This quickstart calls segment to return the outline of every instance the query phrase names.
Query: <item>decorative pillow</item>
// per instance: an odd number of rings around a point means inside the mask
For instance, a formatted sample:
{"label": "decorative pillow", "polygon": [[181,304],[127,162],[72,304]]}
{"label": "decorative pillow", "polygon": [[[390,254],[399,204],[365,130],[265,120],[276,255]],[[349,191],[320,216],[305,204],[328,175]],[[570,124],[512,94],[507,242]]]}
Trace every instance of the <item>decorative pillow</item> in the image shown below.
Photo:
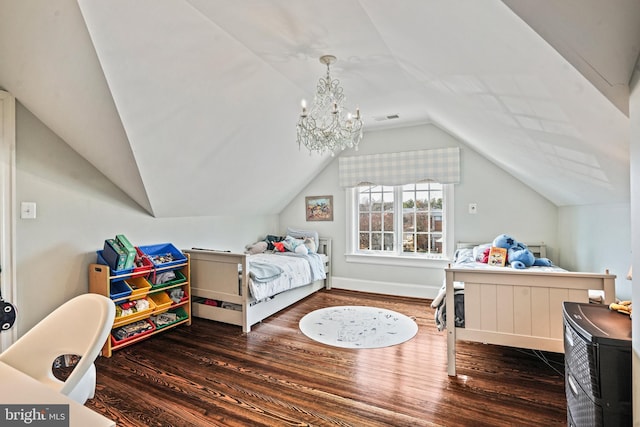
{"label": "decorative pillow", "polygon": [[317,231],[311,230],[294,229],[287,227],[287,235],[292,237],[297,238],[303,239],[308,237],[313,239],[315,244],[315,248],[314,252],[316,252],[319,246],[319,236]]}

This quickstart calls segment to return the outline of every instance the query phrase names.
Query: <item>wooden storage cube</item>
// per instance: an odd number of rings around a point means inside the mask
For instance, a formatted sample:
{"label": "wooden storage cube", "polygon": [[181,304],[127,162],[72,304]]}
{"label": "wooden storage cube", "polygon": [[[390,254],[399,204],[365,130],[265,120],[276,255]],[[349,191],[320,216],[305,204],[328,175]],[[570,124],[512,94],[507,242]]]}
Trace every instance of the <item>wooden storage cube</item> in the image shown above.
{"label": "wooden storage cube", "polygon": [[166,292],[163,291],[152,294],[148,297],[153,301],[156,307],[153,311],[154,314],[162,313],[168,310],[173,303],[173,302],[170,298]]}
{"label": "wooden storage cube", "polygon": [[148,280],[143,277],[133,277],[124,281],[128,284],[132,291],[130,296],[134,299],[139,297],[147,293],[151,288],[151,284]]}
{"label": "wooden storage cube", "polygon": [[[118,339],[112,335],[106,341],[102,349],[102,356],[111,357],[114,350],[120,349],[139,342],[151,337],[156,333],[156,326],[148,318],[153,315],[180,309],[175,323],[163,327],[171,330],[174,326],[191,325],[191,307],[188,299],[190,295],[190,258],[188,254],[183,255],[185,263],[171,267],[154,267],[151,261],[147,259],[144,268],[137,268],[124,272],[113,271],[106,265],[106,261],[102,257],[102,251],[98,251],[98,262],[89,265],[89,292],[111,297],[116,306],[144,299],[150,304],[148,309],[115,318],[112,327],[112,333],[135,324],[142,322],[143,326],[150,325],[151,331],[144,331],[134,336]],[[171,279],[170,283],[164,284],[162,289],[152,289],[149,280],[151,273],[161,273],[168,271],[176,271],[177,278]],[[165,291],[175,289],[184,290],[184,296],[178,303],[174,303]],[[149,296],[158,293],[155,297],[163,307],[158,311],[154,300]],[[135,283],[136,293],[132,295],[133,291],[127,282]],[[143,278],[147,279],[148,284],[141,280],[129,280]],[[144,292],[137,288],[147,288]],[[166,293],[163,297],[159,292]]]}

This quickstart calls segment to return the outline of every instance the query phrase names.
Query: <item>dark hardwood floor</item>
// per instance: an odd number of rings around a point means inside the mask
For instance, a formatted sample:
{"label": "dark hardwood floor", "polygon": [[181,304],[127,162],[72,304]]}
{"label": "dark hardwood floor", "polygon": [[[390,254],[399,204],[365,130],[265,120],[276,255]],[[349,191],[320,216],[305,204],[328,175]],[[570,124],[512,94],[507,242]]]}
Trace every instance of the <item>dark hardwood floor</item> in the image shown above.
{"label": "dark hardwood floor", "polygon": [[[452,378],[446,374],[446,335],[436,329],[429,301],[334,290],[317,293],[258,324],[245,336],[238,327],[196,318],[191,326],[182,326],[117,352],[110,358],[100,357],[96,363],[98,375],[96,397],[86,405],[117,422],[118,426],[390,426],[553,426],[567,425],[562,354],[544,353],[550,360],[546,362],[526,351],[491,345],[464,343],[458,345],[458,377]],[[393,347],[357,350],[336,348],[313,342],[298,330],[298,320],[314,309],[336,305],[372,305],[401,312],[416,319],[420,330],[412,340]]]}

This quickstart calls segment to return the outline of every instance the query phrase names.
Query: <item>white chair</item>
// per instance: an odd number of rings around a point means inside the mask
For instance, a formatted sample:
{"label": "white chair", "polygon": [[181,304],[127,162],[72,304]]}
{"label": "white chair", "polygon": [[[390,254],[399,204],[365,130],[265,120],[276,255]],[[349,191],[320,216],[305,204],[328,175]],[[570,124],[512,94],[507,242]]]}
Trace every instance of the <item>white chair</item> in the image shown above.
{"label": "white chair", "polygon": [[[102,295],[89,293],[75,297],[56,309],[21,337],[0,355],[0,361],[9,365],[82,404],[94,396],[96,380],[95,361],[109,335],[115,316],[115,306],[112,300]],[[57,379],[53,372],[53,364],[56,357],[67,354],[80,355],[80,359],[64,383]]]}

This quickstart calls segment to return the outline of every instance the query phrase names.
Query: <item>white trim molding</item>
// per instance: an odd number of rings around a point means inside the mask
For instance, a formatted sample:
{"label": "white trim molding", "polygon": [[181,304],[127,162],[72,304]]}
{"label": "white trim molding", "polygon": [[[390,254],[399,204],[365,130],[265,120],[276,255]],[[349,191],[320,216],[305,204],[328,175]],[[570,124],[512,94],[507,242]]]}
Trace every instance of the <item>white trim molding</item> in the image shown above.
{"label": "white trim molding", "polygon": [[332,289],[341,289],[380,294],[409,297],[427,299],[434,299],[442,287],[442,283],[438,284],[416,284],[406,283],[386,282],[356,279],[345,277],[340,277],[332,276]]}
{"label": "white trim molding", "polygon": [[[15,170],[16,166],[15,98],[7,92],[0,90],[0,265],[2,269],[0,276],[0,288],[3,300],[14,303],[16,299],[16,262],[15,258],[16,248],[16,220],[15,216],[16,196]],[[17,328],[15,324],[11,329],[0,332],[0,352],[9,347],[17,338]]]}

